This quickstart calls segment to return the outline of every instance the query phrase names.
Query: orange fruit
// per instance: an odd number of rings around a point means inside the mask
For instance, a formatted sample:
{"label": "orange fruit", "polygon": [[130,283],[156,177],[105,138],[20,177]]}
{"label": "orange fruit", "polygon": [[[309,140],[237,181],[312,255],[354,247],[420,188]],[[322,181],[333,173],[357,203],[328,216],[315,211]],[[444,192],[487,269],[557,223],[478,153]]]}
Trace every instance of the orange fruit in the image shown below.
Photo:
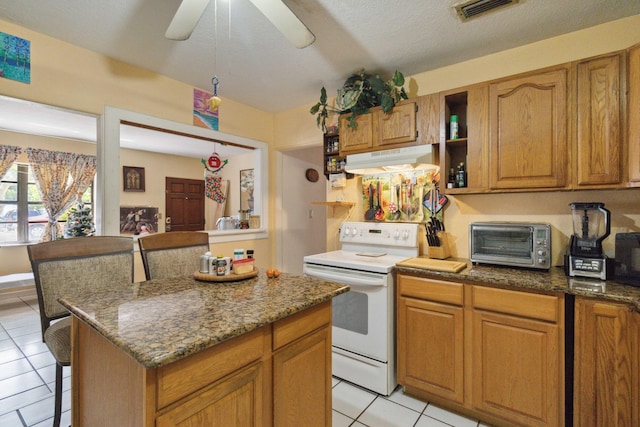
{"label": "orange fruit", "polygon": [[268,270],[267,268],[266,274],[268,278],[270,278],[274,277],[274,270],[270,268]]}
{"label": "orange fruit", "polygon": [[278,269],[274,269],[273,272],[273,276],[274,278],[278,278],[280,275],[280,271]]}

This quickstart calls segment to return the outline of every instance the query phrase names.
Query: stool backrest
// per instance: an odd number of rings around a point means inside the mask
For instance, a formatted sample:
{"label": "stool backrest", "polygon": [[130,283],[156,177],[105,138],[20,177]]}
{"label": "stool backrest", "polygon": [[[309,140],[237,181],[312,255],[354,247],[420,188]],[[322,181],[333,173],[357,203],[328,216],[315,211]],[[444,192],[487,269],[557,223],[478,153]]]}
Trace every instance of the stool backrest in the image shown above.
{"label": "stool backrest", "polygon": [[99,289],[115,289],[129,287],[133,281],[133,242],[131,238],[114,236],[91,236],[51,241],[27,246],[37,291],[43,335],[52,320],[70,315],[67,309],[58,302],[58,298],[75,293]]}
{"label": "stool backrest", "polygon": [[209,250],[209,236],[207,232],[187,231],[170,232],[153,234],[138,238],[138,242],[147,280],[191,275],[199,269],[199,257]]}

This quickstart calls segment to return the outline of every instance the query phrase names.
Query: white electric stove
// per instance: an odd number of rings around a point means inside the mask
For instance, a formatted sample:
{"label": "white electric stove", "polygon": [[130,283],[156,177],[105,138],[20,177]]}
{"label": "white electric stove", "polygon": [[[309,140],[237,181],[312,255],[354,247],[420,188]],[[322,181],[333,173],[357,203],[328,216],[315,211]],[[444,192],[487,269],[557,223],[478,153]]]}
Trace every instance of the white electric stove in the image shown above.
{"label": "white electric stove", "polygon": [[349,285],[350,291],[333,299],[332,358],[333,375],[384,395],[389,395],[396,387],[395,340],[395,308],[394,303],[395,281],[395,263],[418,256],[418,223],[344,222],[341,227],[340,238],[343,249],[304,257],[304,275]]}

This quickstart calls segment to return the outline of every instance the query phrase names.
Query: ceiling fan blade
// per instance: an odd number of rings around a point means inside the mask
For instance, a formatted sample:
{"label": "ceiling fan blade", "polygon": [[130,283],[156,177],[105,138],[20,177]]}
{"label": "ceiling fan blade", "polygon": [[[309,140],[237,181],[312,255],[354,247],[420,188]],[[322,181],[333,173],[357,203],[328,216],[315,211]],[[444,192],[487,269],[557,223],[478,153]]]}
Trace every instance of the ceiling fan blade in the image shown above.
{"label": "ceiling fan blade", "polygon": [[171,40],[187,40],[192,33],[210,1],[211,0],[183,0],[172,20],[165,34],[165,37]]}
{"label": "ceiling fan blade", "polygon": [[250,0],[272,23],[296,48],[301,49],[311,45],[315,40],[315,36],[297,16],[280,0]]}

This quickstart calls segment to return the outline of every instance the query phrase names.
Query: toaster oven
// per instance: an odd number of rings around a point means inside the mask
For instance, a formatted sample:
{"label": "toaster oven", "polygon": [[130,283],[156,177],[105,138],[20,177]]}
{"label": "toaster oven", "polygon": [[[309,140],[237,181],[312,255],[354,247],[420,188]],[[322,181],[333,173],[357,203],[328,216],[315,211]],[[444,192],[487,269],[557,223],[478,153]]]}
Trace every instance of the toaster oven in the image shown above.
{"label": "toaster oven", "polygon": [[470,260],[474,263],[492,264],[539,269],[550,269],[552,253],[551,246],[551,228],[549,224],[539,223],[497,222],[474,222],[469,225],[469,244]]}

